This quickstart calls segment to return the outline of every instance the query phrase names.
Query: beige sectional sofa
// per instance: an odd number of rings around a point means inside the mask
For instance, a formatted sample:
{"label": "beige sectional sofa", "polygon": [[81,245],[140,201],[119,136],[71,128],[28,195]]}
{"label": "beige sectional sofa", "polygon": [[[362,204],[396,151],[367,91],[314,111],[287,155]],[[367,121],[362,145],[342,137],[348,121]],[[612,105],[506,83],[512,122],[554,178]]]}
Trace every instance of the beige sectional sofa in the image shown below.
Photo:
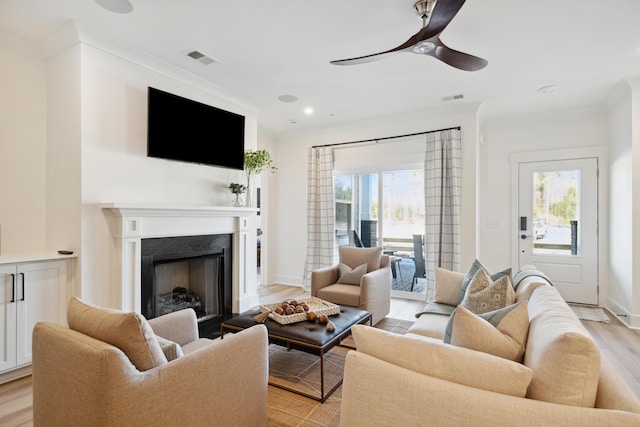
{"label": "beige sectional sofa", "polygon": [[357,350],[347,353],[342,396],[341,426],[413,425],[470,426],[640,426],[640,402],[600,352],[593,339],[545,276],[532,274],[521,279],[515,291],[516,302],[525,304],[529,322],[522,361],[515,361],[443,341],[453,307],[442,304],[430,304],[406,335],[395,334],[364,326],[355,326],[352,330]]}

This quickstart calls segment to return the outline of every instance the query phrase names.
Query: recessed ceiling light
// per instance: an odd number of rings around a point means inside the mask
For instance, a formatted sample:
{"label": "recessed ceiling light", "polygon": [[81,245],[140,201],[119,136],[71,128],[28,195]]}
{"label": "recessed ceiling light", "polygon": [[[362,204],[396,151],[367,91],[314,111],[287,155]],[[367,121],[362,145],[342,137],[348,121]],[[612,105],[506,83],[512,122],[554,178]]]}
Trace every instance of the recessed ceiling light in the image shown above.
{"label": "recessed ceiling light", "polygon": [[304,113],[307,115],[309,115],[313,114],[314,111],[313,108],[309,107],[307,107],[304,109]]}
{"label": "recessed ceiling light", "polygon": [[282,95],[278,98],[281,102],[292,103],[290,102],[295,102],[299,99],[296,96],[292,95]]}
{"label": "recessed ceiling light", "polygon": [[133,8],[132,4],[127,0],[95,0],[96,3],[105,9],[112,12],[122,14],[126,14],[132,12]]}
{"label": "recessed ceiling light", "polygon": [[542,93],[550,93],[554,92],[558,89],[558,85],[548,85],[539,88],[538,91]]}

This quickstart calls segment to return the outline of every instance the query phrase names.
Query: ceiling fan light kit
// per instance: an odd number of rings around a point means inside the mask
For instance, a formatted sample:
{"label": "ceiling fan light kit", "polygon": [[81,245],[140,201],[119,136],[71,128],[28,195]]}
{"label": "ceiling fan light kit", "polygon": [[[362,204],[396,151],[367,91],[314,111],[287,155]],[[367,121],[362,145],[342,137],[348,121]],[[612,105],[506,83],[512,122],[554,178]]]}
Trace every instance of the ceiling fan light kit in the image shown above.
{"label": "ceiling fan light kit", "polygon": [[353,58],[330,61],[335,65],[354,65],[379,60],[403,52],[413,53],[431,56],[457,69],[468,71],[477,71],[487,66],[488,62],[484,59],[449,48],[440,39],[440,35],[465,3],[465,0],[421,0],[414,4],[414,12],[424,21],[421,29],[404,43],[392,49],[373,54]]}

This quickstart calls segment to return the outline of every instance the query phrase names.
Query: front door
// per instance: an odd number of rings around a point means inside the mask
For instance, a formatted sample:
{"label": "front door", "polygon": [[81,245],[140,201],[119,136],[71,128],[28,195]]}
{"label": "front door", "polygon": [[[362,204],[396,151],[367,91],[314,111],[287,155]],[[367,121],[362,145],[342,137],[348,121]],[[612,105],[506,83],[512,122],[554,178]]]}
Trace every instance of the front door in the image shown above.
{"label": "front door", "polygon": [[598,305],[598,165],[596,157],[583,159],[531,162],[519,162],[518,169],[518,254],[519,267],[534,265],[540,270],[545,273],[567,302]]}

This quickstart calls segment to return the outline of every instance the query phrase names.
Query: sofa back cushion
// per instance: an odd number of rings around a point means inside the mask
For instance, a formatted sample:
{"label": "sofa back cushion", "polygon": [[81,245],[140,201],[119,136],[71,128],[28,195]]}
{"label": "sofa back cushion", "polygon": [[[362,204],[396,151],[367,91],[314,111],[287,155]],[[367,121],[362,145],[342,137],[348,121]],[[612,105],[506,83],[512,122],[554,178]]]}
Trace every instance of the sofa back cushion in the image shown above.
{"label": "sofa back cushion", "polygon": [[524,397],[532,375],[531,370],[521,364],[491,355],[448,344],[416,335],[402,335],[362,325],[354,325],[352,329],[353,337],[358,351],[407,369],[426,375],[479,389],[521,397]]}
{"label": "sofa back cushion", "polygon": [[528,306],[530,323],[528,340],[523,363],[533,370],[533,377],[526,396],[538,400],[576,406],[594,407],[595,403],[601,364],[599,348],[570,308],[564,301],[554,286],[539,286],[530,296]]}
{"label": "sofa back cushion", "polygon": [[167,360],[158,342],[152,329],[145,318],[140,314],[132,312],[123,312],[116,310],[99,307],[85,302],[74,296],[69,303],[67,314],[67,320],[70,328],[93,338],[117,347],[125,353],[133,365],[141,372],[167,363]]}
{"label": "sofa back cushion", "polygon": [[339,255],[340,263],[347,265],[352,269],[355,269],[365,263],[367,264],[367,272],[375,271],[380,268],[381,264],[382,248],[380,247],[367,248],[349,247],[339,247]]}

